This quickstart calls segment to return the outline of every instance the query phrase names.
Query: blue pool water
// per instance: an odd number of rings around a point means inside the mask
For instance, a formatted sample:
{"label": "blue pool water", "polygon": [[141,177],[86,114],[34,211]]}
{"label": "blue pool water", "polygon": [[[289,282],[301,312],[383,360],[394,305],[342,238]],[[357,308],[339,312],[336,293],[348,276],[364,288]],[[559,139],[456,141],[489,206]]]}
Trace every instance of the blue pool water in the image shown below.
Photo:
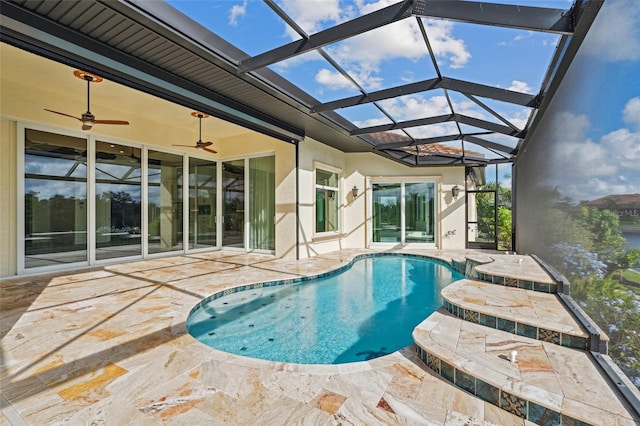
{"label": "blue pool water", "polygon": [[418,324],[442,305],[440,289],[463,276],[446,266],[425,258],[401,256],[381,256],[358,260],[346,271],[327,277],[295,284],[266,287],[241,291],[212,300],[192,312],[187,321],[188,332],[202,342],[214,348],[234,354],[275,361],[308,364],[336,364],[363,361],[396,351],[412,343],[411,333]]}

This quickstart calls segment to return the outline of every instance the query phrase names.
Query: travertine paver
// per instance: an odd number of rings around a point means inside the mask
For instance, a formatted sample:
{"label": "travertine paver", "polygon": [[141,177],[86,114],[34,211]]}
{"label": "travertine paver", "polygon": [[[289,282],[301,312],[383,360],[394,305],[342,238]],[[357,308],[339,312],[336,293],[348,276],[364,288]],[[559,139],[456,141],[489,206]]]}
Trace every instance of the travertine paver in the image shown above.
{"label": "travertine paver", "polygon": [[[0,285],[1,324],[0,379],[2,423],[49,424],[53,423],[86,424],[90,423],[156,425],[162,422],[169,424],[287,424],[304,422],[318,424],[484,424],[524,425],[523,420],[468,394],[436,376],[419,360],[412,347],[371,361],[333,366],[296,365],[263,361],[227,354],[201,344],[186,332],[185,321],[191,308],[203,298],[217,291],[241,284],[316,274],[337,268],[367,250],[344,250],[297,262],[262,255],[216,252],[132,262],[79,271],[6,279]],[[461,252],[405,251],[447,259],[465,254]]]}

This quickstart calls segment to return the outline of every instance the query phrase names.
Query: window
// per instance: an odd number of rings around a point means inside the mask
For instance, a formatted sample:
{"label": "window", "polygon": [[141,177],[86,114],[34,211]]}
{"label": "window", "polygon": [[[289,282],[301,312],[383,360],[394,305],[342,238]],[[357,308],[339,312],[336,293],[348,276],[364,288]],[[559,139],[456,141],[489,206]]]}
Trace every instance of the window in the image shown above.
{"label": "window", "polygon": [[316,168],[315,173],[315,233],[338,232],[340,228],[339,213],[339,205],[340,193],[339,189],[340,175],[340,171],[321,168]]}

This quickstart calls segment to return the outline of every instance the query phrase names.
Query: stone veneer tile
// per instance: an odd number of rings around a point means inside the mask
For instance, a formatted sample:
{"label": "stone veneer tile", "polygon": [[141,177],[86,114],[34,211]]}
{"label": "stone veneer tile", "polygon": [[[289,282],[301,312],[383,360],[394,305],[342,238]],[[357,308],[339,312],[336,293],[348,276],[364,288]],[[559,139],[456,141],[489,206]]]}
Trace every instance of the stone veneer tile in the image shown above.
{"label": "stone veneer tile", "polygon": [[558,331],[550,330],[542,328],[538,328],[538,338],[539,340],[547,342],[556,344],[560,345],[560,334]]}
{"label": "stone veneer tile", "polygon": [[440,359],[428,353],[426,353],[427,357],[427,366],[432,370],[438,374],[440,374],[440,367],[441,363]]}
{"label": "stone veneer tile", "polygon": [[478,323],[479,319],[478,316],[478,312],[472,311],[474,310],[464,309],[464,319],[467,321],[474,323]]}
{"label": "stone veneer tile", "polygon": [[505,285],[509,287],[517,287],[518,283],[518,280],[515,278],[510,277],[506,277],[504,281]]}
{"label": "stone veneer tile", "polygon": [[516,332],[518,335],[534,339],[538,338],[537,337],[537,327],[533,326],[527,324],[517,323]]}
{"label": "stone veneer tile", "polygon": [[530,421],[543,426],[553,426],[563,424],[564,426],[564,422],[561,423],[561,417],[560,413],[537,404],[531,401],[527,404],[529,405],[528,415],[527,419]]}
{"label": "stone veneer tile", "polygon": [[452,383],[455,383],[455,368],[451,365],[444,361],[441,361],[441,369],[440,373],[442,377],[443,377]]}
{"label": "stone veneer tile", "polygon": [[496,328],[497,322],[497,318],[494,316],[482,313],[480,313],[479,316],[479,324],[493,328]]}
{"label": "stone veneer tile", "polygon": [[504,391],[502,391],[500,401],[500,407],[505,410],[522,418],[526,418],[527,412],[527,401],[526,401]]}
{"label": "stone veneer tile", "polygon": [[475,381],[475,377],[456,368],[455,377],[455,385],[465,390],[470,393],[475,395],[476,391]]}
{"label": "stone veneer tile", "polygon": [[515,334],[515,328],[516,330],[515,322],[513,321],[501,318],[497,318],[497,329],[511,333]]}
{"label": "stone veneer tile", "polygon": [[550,292],[550,285],[547,283],[534,282],[533,290],[536,291],[548,293]]}
{"label": "stone veneer tile", "polygon": [[500,392],[499,388],[487,383],[480,379],[476,377],[476,395],[486,401],[497,406],[501,405],[500,404],[500,397],[499,399]]}
{"label": "stone veneer tile", "polygon": [[589,346],[589,339],[584,337],[567,334],[563,333],[561,337],[561,345],[567,347],[583,350],[587,350]]}
{"label": "stone veneer tile", "polygon": [[498,276],[492,276],[492,280],[491,282],[495,284],[504,285],[504,277]]}
{"label": "stone veneer tile", "polygon": [[527,290],[533,290],[533,282],[528,280],[519,280],[518,283],[518,288],[521,288]]}

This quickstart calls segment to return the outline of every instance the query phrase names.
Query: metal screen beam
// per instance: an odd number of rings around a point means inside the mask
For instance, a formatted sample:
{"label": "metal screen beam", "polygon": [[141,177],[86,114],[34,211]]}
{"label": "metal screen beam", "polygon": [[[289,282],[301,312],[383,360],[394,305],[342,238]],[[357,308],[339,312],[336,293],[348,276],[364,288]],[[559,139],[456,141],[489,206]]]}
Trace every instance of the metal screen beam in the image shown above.
{"label": "metal screen beam", "polygon": [[504,134],[509,136],[520,137],[518,138],[524,137],[524,131],[516,131],[510,127],[480,119],[460,114],[455,114],[455,121],[460,123],[469,125],[491,131],[492,132]]}
{"label": "metal screen beam", "polygon": [[451,134],[453,135],[448,135],[429,138],[421,139],[410,140],[398,142],[383,143],[375,146],[376,151],[377,150],[395,149],[399,148],[408,147],[438,143],[462,139],[463,136],[459,134]]}
{"label": "metal screen beam", "polygon": [[309,36],[308,39],[301,39],[241,61],[238,66],[238,72],[247,73],[310,51],[383,26],[388,24],[411,16],[411,8],[412,0],[406,0],[332,27]]}
{"label": "metal screen beam", "polygon": [[359,105],[365,104],[396,97],[438,89],[447,89],[469,95],[492,99],[513,104],[529,107],[536,107],[538,103],[538,97],[533,95],[490,86],[446,77],[430,79],[373,92],[366,95],[358,95],[312,106],[310,110],[312,113],[316,113]]}
{"label": "metal screen beam", "polygon": [[413,7],[414,16],[447,19],[470,23],[497,26],[532,31],[545,32],[568,35],[573,34],[573,14],[572,10],[546,8],[481,2],[440,0],[415,0]]}
{"label": "metal screen beam", "polygon": [[439,87],[440,79],[438,78],[431,79],[407,84],[369,93],[365,95],[358,95],[329,102],[312,106],[310,110],[312,113],[316,113],[375,102],[396,97],[432,90]]}
{"label": "metal screen beam", "polygon": [[473,143],[480,146],[502,152],[512,155],[515,155],[517,151],[516,149],[493,142],[489,141],[473,136],[466,136],[462,139],[467,142]]}
{"label": "metal screen beam", "polygon": [[412,127],[435,124],[451,121],[454,119],[454,115],[450,114],[443,115],[407,121],[382,125],[361,128],[351,131],[350,135],[358,135],[374,133],[383,131],[396,130]]}
{"label": "metal screen beam", "polygon": [[480,97],[487,98],[528,107],[537,107],[537,97],[533,95],[519,92],[512,91],[491,86],[445,77],[438,87],[455,91]]}

